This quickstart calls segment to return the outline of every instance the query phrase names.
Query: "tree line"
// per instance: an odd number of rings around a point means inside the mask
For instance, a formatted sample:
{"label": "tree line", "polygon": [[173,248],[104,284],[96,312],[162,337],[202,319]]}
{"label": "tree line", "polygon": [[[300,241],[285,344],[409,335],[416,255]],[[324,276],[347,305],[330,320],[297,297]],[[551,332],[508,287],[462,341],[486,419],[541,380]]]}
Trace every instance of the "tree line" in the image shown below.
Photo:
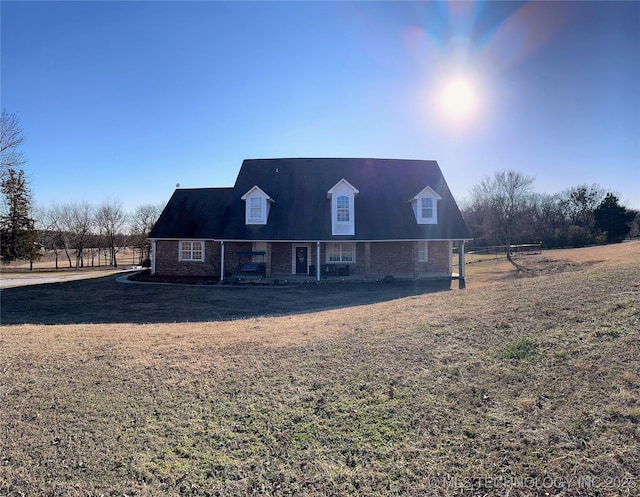
{"label": "tree line", "polygon": [[162,211],[162,205],[138,205],[132,213],[125,212],[121,200],[107,199],[97,206],[86,202],[55,204],[47,208],[36,210],[37,216],[38,239],[41,250],[53,253],[55,257],[55,265],[57,270],[60,257],[67,262],[69,267],[81,268],[88,266],[103,265],[118,266],[117,255],[124,247],[137,248],[138,264],[148,265],[150,260],[150,244],[147,238],[149,233]]}
{"label": "tree line", "polygon": [[0,116],[0,192],[2,203],[0,207],[0,259],[3,265],[18,260],[30,261],[32,267],[34,262],[40,259],[45,251],[54,253],[56,269],[60,258],[66,258],[69,267],[81,268],[90,265],[101,265],[104,253],[104,264],[117,267],[117,254],[124,246],[138,249],[139,264],[143,264],[150,259],[150,246],[147,236],[162,211],[163,205],[140,205],[131,213],[126,212],[121,201],[109,198],[97,206],[86,202],[57,204],[44,208],[34,208],[31,193],[22,167],[26,162],[20,147],[24,140],[18,117],[3,110]]}
{"label": "tree line", "polygon": [[[31,193],[22,167],[26,161],[20,149],[24,137],[16,114],[8,114],[3,110],[0,116],[0,192],[2,203],[0,207],[0,261],[4,264],[19,260],[37,261],[44,251],[54,252],[56,269],[60,258],[64,258],[70,267],[80,268],[89,265],[100,265],[105,254],[105,265],[117,266],[117,253],[125,246],[138,248],[139,264],[150,260],[150,244],[146,238],[162,211],[162,205],[140,205],[131,213],[125,212],[121,201],[109,198],[97,206],[84,202],[52,205],[41,209],[33,209]],[[556,194],[540,194],[533,190],[534,178],[514,170],[504,170],[484,178],[471,188],[469,199],[463,205],[462,214],[473,235],[475,246],[507,245],[542,241],[544,247],[579,247],[589,244],[618,242],[629,236],[640,237],[640,213],[622,206],[616,195],[597,185],[579,185]]]}
{"label": "tree line", "polygon": [[486,177],[472,187],[469,199],[464,203],[462,214],[474,237],[474,246],[508,245],[541,241],[546,248],[567,247],[581,247],[585,245],[620,242],[627,236],[640,237],[640,212],[622,206],[617,195],[596,184],[590,185],[584,184],[575,186],[555,194],[545,194],[534,192],[533,185],[535,178],[513,170],[505,170]]}

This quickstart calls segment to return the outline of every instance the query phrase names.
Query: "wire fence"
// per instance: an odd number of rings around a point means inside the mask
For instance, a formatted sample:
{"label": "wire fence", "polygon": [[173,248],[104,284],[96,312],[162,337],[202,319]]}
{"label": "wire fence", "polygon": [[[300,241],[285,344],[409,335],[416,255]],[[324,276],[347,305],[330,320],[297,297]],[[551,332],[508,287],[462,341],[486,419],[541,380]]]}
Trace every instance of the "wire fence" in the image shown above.
{"label": "wire fence", "polygon": [[537,254],[542,254],[542,242],[537,243],[533,243],[512,245],[502,245],[483,247],[469,247],[465,252],[465,257],[466,263],[480,262],[480,261],[504,258],[506,258],[508,249],[513,257]]}

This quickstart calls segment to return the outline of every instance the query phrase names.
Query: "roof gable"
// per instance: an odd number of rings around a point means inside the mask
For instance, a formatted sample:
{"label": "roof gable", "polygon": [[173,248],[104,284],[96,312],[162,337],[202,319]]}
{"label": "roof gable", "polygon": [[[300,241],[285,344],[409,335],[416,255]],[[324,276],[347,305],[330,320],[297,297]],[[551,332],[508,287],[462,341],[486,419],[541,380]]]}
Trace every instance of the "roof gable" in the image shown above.
{"label": "roof gable", "polygon": [[242,196],[241,199],[246,201],[249,197],[256,196],[258,196],[267,200],[268,201],[273,202],[273,199],[267,194],[259,187],[255,184],[251,189]]}
{"label": "roof gable", "polygon": [[426,187],[421,190],[421,191],[408,201],[409,202],[417,201],[418,200],[425,197],[429,197],[433,198],[437,200],[441,200],[442,198],[434,189],[427,185]]}
{"label": "roof gable", "polygon": [[353,185],[346,180],[347,179],[342,178],[339,182],[335,184],[332,188],[328,190],[327,194],[327,198],[331,198],[336,191],[345,189],[349,191],[353,195],[357,195],[359,192]]}

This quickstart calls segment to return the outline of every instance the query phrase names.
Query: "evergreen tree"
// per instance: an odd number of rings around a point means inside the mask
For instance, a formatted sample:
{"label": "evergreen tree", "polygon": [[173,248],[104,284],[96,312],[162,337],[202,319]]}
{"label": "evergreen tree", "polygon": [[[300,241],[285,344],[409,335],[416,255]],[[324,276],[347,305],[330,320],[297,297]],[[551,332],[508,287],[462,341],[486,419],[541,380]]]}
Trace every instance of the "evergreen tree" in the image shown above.
{"label": "evergreen tree", "polygon": [[37,244],[37,233],[34,220],[30,217],[31,205],[31,195],[25,178],[24,171],[8,168],[2,180],[0,186],[0,192],[3,197],[4,207],[0,216],[0,259],[4,265],[16,260],[28,260],[32,262],[39,257],[39,248]]}
{"label": "evergreen tree", "polygon": [[606,243],[621,242],[629,232],[631,228],[630,225],[635,216],[634,212],[628,210],[623,206],[619,204],[619,199],[611,193],[607,193],[606,197],[594,211],[594,215],[597,227],[601,230],[606,233]]}

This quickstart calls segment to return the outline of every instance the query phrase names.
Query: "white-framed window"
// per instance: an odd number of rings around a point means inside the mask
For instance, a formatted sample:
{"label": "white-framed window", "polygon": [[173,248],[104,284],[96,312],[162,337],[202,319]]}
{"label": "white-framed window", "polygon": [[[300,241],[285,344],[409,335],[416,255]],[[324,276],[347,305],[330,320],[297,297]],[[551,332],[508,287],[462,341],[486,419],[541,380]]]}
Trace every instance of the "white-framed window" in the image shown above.
{"label": "white-framed window", "polygon": [[337,198],[337,221],[342,222],[349,223],[349,197],[343,195],[338,197]]}
{"label": "white-framed window", "polygon": [[354,200],[359,191],[345,179],[341,179],[338,183],[331,188],[327,193],[327,198],[330,199],[332,228],[332,235],[355,235],[355,225]]}
{"label": "white-framed window", "polygon": [[245,224],[254,224],[263,225],[267,224],[270,206],[273,201],[265,192],[256,185],[249,190],[246,194],[240,198],[246,202],[245,217]]}
{"label": "white-framed window", "polygon": [[433,198],[429,197],[423,197],[421,200],[421,215],[423,219],[433,219]]}
{"label": "white-framed window", "polygon": [[351,242],[344,242],[342,243],[327,243],[326,250],[326,263],[356,263],[356,256],[355,243]]}
{"label": "white-framed window", "polygon": [[249,210],[250,208],[249,216],[249,220],[255,222],[263,219],[263,199],[258,197],[253,197],[249,199]]}
{"label": "white-framed window", "polygon": [[415,196],[408,201],[411,203],[417,224],[438,224],[438,201],[443,198],[434,190],[431,187],[427,186]]}
{"label": "white-framed window", "polygon": [[179,261],[196,261],[200,262],[204,261],[205,249],[205,245],[204,241],[194,241],[191,240],[187,241],[179,241]]}
{"label": "white-framed window", "polygon": [[417,257],[418,255],[418,262],[428,262],[428,242],[424,241],[422,242],[418,242]]}

